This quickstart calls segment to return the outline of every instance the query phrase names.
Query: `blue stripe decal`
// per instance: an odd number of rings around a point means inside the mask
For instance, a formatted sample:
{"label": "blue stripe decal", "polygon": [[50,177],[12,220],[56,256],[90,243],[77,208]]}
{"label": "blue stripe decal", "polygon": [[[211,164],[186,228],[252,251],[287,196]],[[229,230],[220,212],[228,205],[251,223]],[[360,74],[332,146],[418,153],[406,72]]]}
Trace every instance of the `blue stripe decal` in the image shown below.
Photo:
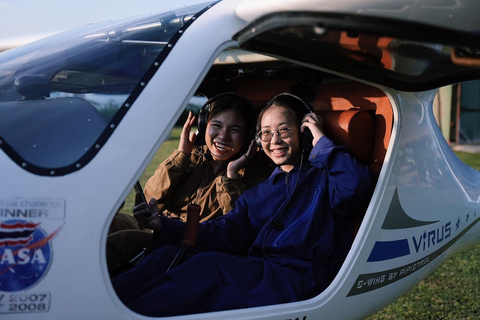
{"label": "blue stripe decal", "polygon": [[403,256],[409,255],[410,251],[407,239],[401,239],[403,240],[389,241],[384,242],[382,241],[377,241],[375,244],[367,261],[369,262],[389,260],[390,259],[397,258]]}
{"label": "blue stripe decal", "polygon": [[[361,294],[375,290],[396,282],[409,276],[428,265],[438,257],[443,254],[449,249],[474,226],[480,221],[480,218],[477,218],[454,238],[446,244],[430,254],[422,257],[416,260],[389,270],[383,270],[367,274],[359,274],[357,278],[354,282],[350,291],[347,295],[347,297]],[[425,277],[428,272],[425,272],[424,275]],[[419,280],[418,276],[416,279]]]}

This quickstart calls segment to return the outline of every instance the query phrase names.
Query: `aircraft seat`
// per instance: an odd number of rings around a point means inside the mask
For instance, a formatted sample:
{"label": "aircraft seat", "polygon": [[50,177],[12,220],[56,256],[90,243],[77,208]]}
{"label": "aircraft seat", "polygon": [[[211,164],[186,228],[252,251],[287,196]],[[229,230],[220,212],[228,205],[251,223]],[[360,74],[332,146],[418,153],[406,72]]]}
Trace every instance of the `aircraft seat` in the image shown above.
{"label": "aircraft seat", "polygon": [[[393,112],[389,99],[380,89],[359,83],[347,81],[347,82],[330,83],[320,88],[315,98],[314,111],[324,118],[324,131],[333,141],[346,147],[349,152],[361,162],[368,165],[374,175],[379,176],[391,135],[393,120]],[[360,209],[355,216],[354,227],[354,239],[365,214],[364,209]]]}
{"label": "aircraft seat", "polygon": [[272,98],[277,95],[283,92],[291,93],[291,87],[296,82],[286,79],[245,79],[245,81],[240,82],[237,87],[236,90],[237,93],[241,94],[247,98],[259,109],[267,102]]}
{"label": "aircraft seat", "polygon": [[22,96],[22,100],[31,100],[44,99],[50,96],[50,82],[48,78],[45,74],[24,74],[17,77],[14,82],[14,86],[16,91]]}
{"label": "aircraft seat", "polygon": [[[367,163],[374,174],[379,175],[385,156],[388,146],[392,130],[393,122],[393,111],[389,99],[380,89],[356,82],[346,81],[344,82],[330,83],[320,88],[316,96],[314,104],[314,108],[316,112],[323,113],[330,111],[363,110],[368,112],[373,116],[374,128],[374,133],[373,144],[369,160]],[[370,138],[365,136],[365,140]]]}
{"label": "aircraft seat", "polygon": [[324,111],[316,111],[316,113],[322,117],[324,122],[324,129],[326,136],[333,140],[337,144],[342,145],[355,157],[361,162],[367,165],[369,163],[371,154],[373,149],[374,131],[374,125],[372,115],[366,111],[362,110],[328,111]]}

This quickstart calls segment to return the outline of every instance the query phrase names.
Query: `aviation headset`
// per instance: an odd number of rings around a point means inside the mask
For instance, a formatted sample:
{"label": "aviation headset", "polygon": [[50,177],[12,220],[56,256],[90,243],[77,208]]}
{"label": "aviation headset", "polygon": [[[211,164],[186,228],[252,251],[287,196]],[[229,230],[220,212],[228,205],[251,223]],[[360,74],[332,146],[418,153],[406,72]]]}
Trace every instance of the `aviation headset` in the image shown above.
{"label": "aviation headset", "polygon": [[[231,104],[240,103],[246,105],[248,109],[243,111],[242,115],[245,119],[247,130],[244,145],[243,152],[247,151],[251,140],[255,138],[255,120],[257,116],[257,110],[250,100],[240,94],[233,92],[225,92],[214,96],[206,101],[204,105],[201,108],[198,117],[198,130],[195,145],[200,146],[205,145],[205,134],[208,120],[212,111],[215,109],[215,102],[222,100],[228,100],[225,102]],[[252,118],[251,122],[248,118]]]}
{"label": "aviation headset", "polygon": [[[311,106],[306,102],[302,99],[295,95],[288,93],[284,92],[277,95],[270,100],[260,114],[257,121],[257,126],[256,130],[257,134],[256,141],[258,146],[261,147],[261,141],[258,135],[261,129],[261,119],[263,114],[267,109],[273,105],[273,104],[291,109],[295,114],[297,118],[298,122],[298,127],[300,130],[301,123],[304,116],[309,113],[314,112]],[[313,137],[309,129],[305,129],[303,133],[300,133],[300,142],[303,149],[304,150],[312,144]]]}

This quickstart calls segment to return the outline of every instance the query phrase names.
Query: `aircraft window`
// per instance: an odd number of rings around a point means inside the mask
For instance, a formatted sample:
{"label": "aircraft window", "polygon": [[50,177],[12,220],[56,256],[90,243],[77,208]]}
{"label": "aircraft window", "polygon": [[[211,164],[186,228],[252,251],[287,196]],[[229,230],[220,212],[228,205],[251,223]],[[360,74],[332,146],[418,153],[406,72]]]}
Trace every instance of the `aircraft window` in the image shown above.
{"label": "aircraft window", "polygon": [[86,26],[3,53],[0,57],[0,147],[21,167],[36,174],[52,176],[67,174],[81,168],[91,160],[106,141],[182,34],[181,30],[187,28],[195,16],[207,9],[207,4],[201,4],[169,12],[134,19]]}
{"label": "aircraft window", "polygon": [[[433,27],[401,24],[403,28],[391,29],[392,22],[380,20],[361,24],[356,21],[363,18],[352,17],[353,21],[341,17],[301,14],[286,17],[280,14],[261,19],[244,28],[236,37],[242,48],[268,54],[279,55],[301,62],[350,74],[401,90],[414,91],[422,91],[457,82],[480,77],[479,66],[458,62],[456,55],[479,51],[474,49],[478,44],[478,36],[472,34],[439,30]],[[442,34],[442,38],[435,38],[435,34]],[[381,29],[385,34],[378,34]]]}

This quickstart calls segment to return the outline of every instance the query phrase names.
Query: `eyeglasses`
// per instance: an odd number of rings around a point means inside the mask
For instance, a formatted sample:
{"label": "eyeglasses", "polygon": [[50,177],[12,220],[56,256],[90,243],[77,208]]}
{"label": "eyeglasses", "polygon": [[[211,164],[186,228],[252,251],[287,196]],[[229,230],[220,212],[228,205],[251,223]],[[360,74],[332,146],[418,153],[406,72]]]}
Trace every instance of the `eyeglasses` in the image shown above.
{"label": "eyeglasses", "polygon": [[291,128],[287,127],[282,127],[284,128],[279,128],[276,130],[263,130],[258,132],[259,139],[263,142],[270,142],[274,135],[275,134],[281,138],[281,139],[285,139],[291,136],[292,135]]}

